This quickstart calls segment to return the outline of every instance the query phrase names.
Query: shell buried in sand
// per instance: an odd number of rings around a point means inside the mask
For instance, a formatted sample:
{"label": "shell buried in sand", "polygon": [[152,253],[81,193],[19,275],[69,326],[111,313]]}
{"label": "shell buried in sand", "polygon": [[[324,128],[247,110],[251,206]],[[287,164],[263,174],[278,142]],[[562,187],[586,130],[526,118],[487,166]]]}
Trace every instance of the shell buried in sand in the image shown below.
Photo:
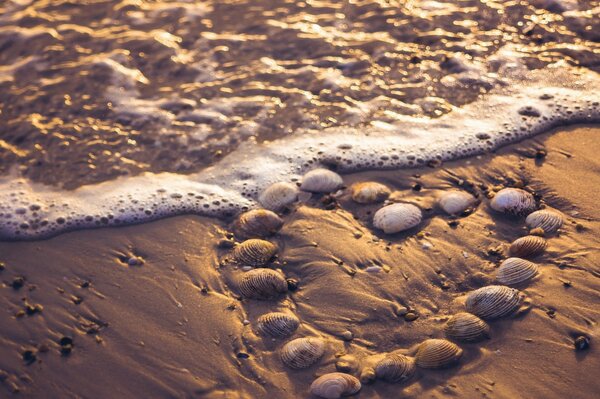
{"label": "shell buried in sand", "polygon": [[392,191],[386,186],[380,183],[374,182],[359,182],[352,185],[350,189],[352,199],[356,202],[362,204],[368,204],[381,202],[388,198]]}

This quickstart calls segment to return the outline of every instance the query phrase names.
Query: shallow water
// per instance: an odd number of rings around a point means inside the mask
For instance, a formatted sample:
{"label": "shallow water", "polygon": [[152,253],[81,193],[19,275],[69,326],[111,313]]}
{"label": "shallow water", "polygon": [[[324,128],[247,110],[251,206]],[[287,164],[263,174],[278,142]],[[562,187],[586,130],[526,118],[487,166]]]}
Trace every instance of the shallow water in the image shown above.
{"label": "shallow water", "polygon": [[599,121],[598,96],[600,59],[599,34],[600,7],[597,1],[379,1],[41,1],[13,0],[0,5],[0,169],[6,176],[0,184],[0,238],[35,238],[78,227],[137,222],[178,213],[190,212],[221,216],[254,206],[256,194],[272,181],[298,179],[301,173],[319,163],[342,170],[406,167],[486,151],[561,124]]}

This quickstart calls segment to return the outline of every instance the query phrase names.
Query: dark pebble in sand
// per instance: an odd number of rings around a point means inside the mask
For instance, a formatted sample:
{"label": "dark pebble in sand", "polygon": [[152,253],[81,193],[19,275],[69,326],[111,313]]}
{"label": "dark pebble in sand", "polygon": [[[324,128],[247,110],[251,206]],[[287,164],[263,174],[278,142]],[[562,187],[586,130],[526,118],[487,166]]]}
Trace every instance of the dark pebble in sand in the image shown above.
{"label": "dark pebble in sand", "polygon": [[455,228],[459,225],[459,221],[457,220],[450,220],[449,222],[448,220],[448,224],[451,228]]}
{"label": "dark pebble in sand", "polygon": [[590,345],[590,340],[588,337],[584,336],[578,336],[574,341],[574,343],[575,349],[579,351],[588,349]]}
{"label": "dark pebble in sand", "polygon": [[82,298],[78,296],[72,296],[71,299],[74,304],[78,305],[82,303],[83,302],[83,298]]}
{"label": "dark pebble in sand", "polygon": [[90,287],[91,283],[92,282],[86,281],[85,281],[80,284],[81,289],[82,288],[86,288]]}
{"label": "dark pebble in sand", "polygon": [[12,288],[16,290],[18,290],[24,286],[25,281],[24,277],[19,276],[15,278],[14,279],[11,284]]}
{"label": "dark pebble in sand", "polygon": [[404,319],[409,322],[415,321],[419,317],[416,313],[412,312],[409,312],[404,315]]}
{"label": "dark pebble in sand", "polygon": [[547,151],[543,149],[538,149],[535,154],[535,158],[539,160],[544,159],[547,155]]}
{"label": "dark pebble in sand", "polygon": [[1,271],[5,270],[6,266],[4,262],[0,262],[0,271]]}
{"label": "dark pebble in sand", "polygon": [[238,354],[236,355],[238,359],[247,359],[251,356],[247,353],[243,352],[238,352],[240,353],[236,353]]}
{"label": "dark pebble in sand", "polygon": [[299,285],[299,281],[295,279],[290,278],[286,280],[287,282],[288,290],[293,292],[297,290]]}
{"label": "dark pebble in sand", "polygon": [[127,264],[130,266],[139,266],[143,265],[144,261],[141,258],[137,257],[132,257],[128,259]]}
{"label": "dark pebble in sand", "polygon": [[422,187],[422,185],[418,183],[414,183],[416,184],[413,184],[411,188],[412,188],[413,191],[421,191]]}
{"label": "dark pebble in sand", "polygon": [[25,362],[27,365],[31,364],[37,360],[37,357],[35,353],[31,350],[27,350],[22,353],[22,358]]}
{"label": "dark pebble in sand", "polygon": [[73,343],[73,339],[69,337],[65,336],[59,340],[59,345],[61,346],[60,350],[61,354],[65,356],[70,354],[72,350],[74,345]]}
{"label": "dark pebble in sand", "polygon": [[31,304],[27,302],[25,304],[25,311],[27,315],[33,315],[37,313],[39,313],[43,310],[43,306],[39,304]]}

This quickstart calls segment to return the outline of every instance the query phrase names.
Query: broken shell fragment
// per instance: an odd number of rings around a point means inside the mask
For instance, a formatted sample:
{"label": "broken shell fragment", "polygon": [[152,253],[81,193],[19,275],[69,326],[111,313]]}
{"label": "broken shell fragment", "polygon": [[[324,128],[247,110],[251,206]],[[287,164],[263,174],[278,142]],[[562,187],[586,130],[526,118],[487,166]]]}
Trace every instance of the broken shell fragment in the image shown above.
{"label": "broken shell fragment", "polygon": [[497,211],[510,214],[520,216],[528,214],[534,211],[536,207],[535,199],[532,194],[524,190],[516,188],[505,188],[496,193],[496,194],[491,201],[491,208]]}
{"label": "broken shell fragment", "polygon": [[298,338],[288,342],[281,348],[280,357],[284,364],[293,369],[302,369],[307,368],[316,363],[323,355],[325,351],[325,342],[321,338],[311,337],[304,337],[302,338]]}
{"label": "broken shell fragment", "polygon": [[238,287],[241,294],[246,298],[266,300],[267,299],[274,299],[287,291],[288,285],[286,280],[282,273],[274,270],[261,268],[248,271],[249,272],[244,273],[239,282]]}
{"label": "broken shell fragment", "polygon": [[376,364],[375,369],[376,377],[385,381],[399,383],[409,379],[415,374],[415,364],[414,359],[400,354],[390,354]]}
{"label": "broken shell fragment", "polygon": [[329,193],[337,190],[343,186],[343,180],[340,175],[327,169],[320,168],[307,172],[302,179],[301,189],[305,191],[321,193]]}
{"label": "broken shell fragment", "polygon": [[244,238],[253,238],[257,237],[261,238],[270,236],[276,233],[282,226],[284,222],[279,216],[270,210],[262,209],[255,209],[241,214],[234,223],[234,231],[237,236]]}
{"label": "broken shell fragment", "polygon": [[249,239],[236,246],[232,252],[232,256],[235,262],[240,265],[247,265],[255,267],[260,267],[265,265],[277,254],[277,246],[274,244],[268,241],[260,239]]}
{"label": "broken shell fragment", "polygon": [[415,357],[415,361],[416,365],[422,368],[433,369],[449,367],[457,362],[461,357],[463,352],[462,349],[455,344],[445,339],[428,339],[421,343],[418,347]]}
{"label": "broken shell fragment", "polygon": [[503,285],[517,285],[529,281],[538,274],[538,267],[535,263],[516,257],[512,257],[503,261],[496,272],[496,280]]}
{"label": "broken shell fragment", "polygon": [[280,211],[293,203],[297,200],[299,191],[297,187],[291,183],[279,182],[273,184],[264,190],[259,197],[258,200],[265,208],[274,211]]}
{"label": "broken shell fragment", "polygon": [[544,252],[547,247],[547,243],[545,239],[541,237],[532,235],[528,235],[517,239],[512,243],[509,249],[509,253],[513,256],[517,257],[522,258],[534,257]]}
{"label": "broken shell fragment", "polygon": [[257,321],[257,330],[262,335],[268,335],[275,338],[284,338],[293,334],[299,326],[300,322],[299,320],[295,315],[281,312],[272,312],[260,316]]}
{"label": "broken shell fragment", "polygon": [[326,399],[337,399],[344,396],[349,396],[355,394],[361,390],[361,382],[355,377],[348,374],[337,372],[330,373],[325,374],[318,378],[311,384],[310,391],[313,395]]}
{"label": "broken shell fragment", "polygon": [[503,317],[511,314],[517,310],[523,301],[523,297],[519,290],[501,285],[491,285],[472,291],[467,297],[465,305],[468,312],[476,315],[483,319],[493,319]]}
{"label": "broken shell fragment", "polygon": [[383,207],[376,212],[373,219],[373,223],[375,227],[383,231],[387,234],[391,234],[410,229],[421,223],[422,219],[422,212],[417,206],[406,203],[397,203]]}
{"label": "broken shell fragment", "polygon": [[374,182],[360,182],[352,185],[351,188],[351,196],[354,201],[361,204],[368,204],[380,202],[385,200],[391,194],[391,190],[386,186],[380,183]]}
{"label": "broken shell fragment", "polygon": [[449,319],[444,328],[444,331],[447,337],[454,340],[468,342],[477,342],[487,338],[489,338],[489,332],[490,328],[486,322],[480,318],[470,313],[461,312],[454,315]]}
{"label": "broken shell fragment", "polygon": [[440,196],[439,203],[440,207],[449,215],[457,215],[461,214],[471,208],[477,203],[477,199],[472,195],[464,191],[453,190],[444,193]]}
{"label": "broken shell fragment", "polygon": [[545,234],[554,234],[562,227],[563,223],[563,218],[561,214],[555,211],[545,209],[536,211],[528,215],[525,221],[526,225],[531,229],[542,228]]}

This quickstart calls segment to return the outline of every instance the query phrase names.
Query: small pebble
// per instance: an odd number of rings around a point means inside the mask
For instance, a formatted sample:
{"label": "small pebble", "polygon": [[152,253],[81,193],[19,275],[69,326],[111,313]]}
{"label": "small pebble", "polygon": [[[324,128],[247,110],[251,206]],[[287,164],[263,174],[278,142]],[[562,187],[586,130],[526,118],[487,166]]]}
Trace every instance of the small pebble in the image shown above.
{"label": "small pebble", "polygon": [[366,272],[373,273],[378,273],[383,270],[382,269],[382,268],[378,266],[370,266],[365,269]]}
{"label": "small pebble", "polygon": [[416,313],[412,312],[409,312],[404,315],[404,319],[409,322],[411,322],[415,320],[419,317]]}
{"label": "small pebble", "polygon": [[141,258],[137,257],[132,257],[128,259],[127,264],[130,266],[139,266],[143,265],[144,261]]}
{"label": "small pebble", "polygon": [[6,266],[4,262],[0,262],[0,271],[1,271],[5,270]]}
{"label": "small pebble", "polygon": [[37,357],[35,353],[31,350],[27,350],[22,353],[22,358],[25,362],[28,365],[36,361],[37,359]]}
{"label": "small pebble", "polygon": [[342,340],[343,338],[346,341],[351,341],[353,338],[353,333],[351,331],[347,330],[341,333]]}
{"label": "small pebble", "polygon": [[59,344],[61,347],[60,351],[63,356],[66,356],[70,354],[72,350],[74,345],[73,343],[73,339],[69,337],[65,336],[59,340]]}
{"label": "small pebble", "polygon": [[250,321],[246,319],[243,320],[243,325],[249,325],[250,323]]}
{"label": "small pebble", "polygon": [[288,290],[293,292],[296,291],[297,291],[299,285],[299,281],[295,279],[291,278],[287,278],[286,281],[288,286]]}
{"label": "small pebble", "polygon": [[590,340],[588,337],[584,336],[578,336],[574,341],[574,345],[576,350],[579,351],[588,349],[590,345]]}
{"label": "small pebble", "polygon": [[11,285],[13,289],[18,290],[24,286],[25,280],[23,277],[19,276],[17,277],[15,277],[12,282]]}
{"label": "small pebble", "polygon": [[545,233],[545,231],[541,228],[538,227],[538,228],[531,229],[529,233],[530,235],[534,235],[543,237]]}
{"label": "small pebble", "polygon": [[247,359],[251,356],[247,353],[243,352],[238,352],[237,355],[236,355],[238,359]]}

